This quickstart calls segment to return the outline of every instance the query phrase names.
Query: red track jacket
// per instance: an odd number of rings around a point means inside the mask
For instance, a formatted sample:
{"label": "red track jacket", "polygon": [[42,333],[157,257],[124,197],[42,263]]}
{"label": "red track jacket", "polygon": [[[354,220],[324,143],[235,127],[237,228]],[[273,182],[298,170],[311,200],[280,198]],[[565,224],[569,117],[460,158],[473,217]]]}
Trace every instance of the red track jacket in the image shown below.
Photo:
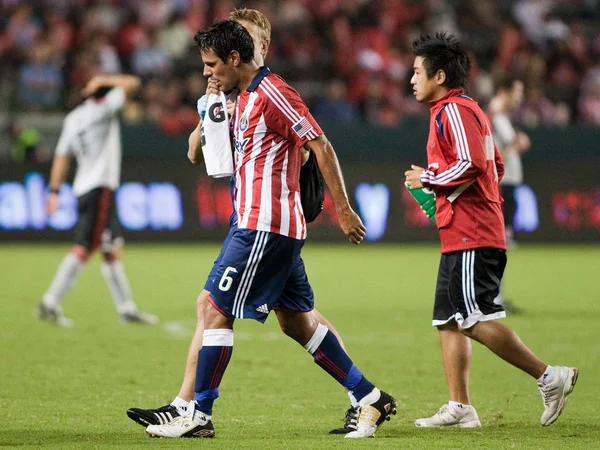
{"label": "red track jacket", "polygon": [[504,173],[504,165],[492,138],[489,120],[475,101],[463,94],[462,89],[452,89],[441,100],[431,102],[430,132],[427,145],[428,169],[421,174],[421,181],[424,186],[433,190],[436,195],[436,218],[440,237],[442,253],[485,247],[506,249],[503,216],[501,206],[503,200],[499,193],[499,181]]}

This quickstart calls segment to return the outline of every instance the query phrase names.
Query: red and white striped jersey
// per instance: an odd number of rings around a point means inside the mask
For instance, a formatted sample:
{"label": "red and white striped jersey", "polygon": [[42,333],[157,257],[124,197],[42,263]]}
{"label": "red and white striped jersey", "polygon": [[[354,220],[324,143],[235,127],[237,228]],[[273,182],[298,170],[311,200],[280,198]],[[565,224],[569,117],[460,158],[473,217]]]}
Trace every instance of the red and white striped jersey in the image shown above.
{"label": "red and white striped jersey", "polygon": [[234,144],[234,164],[235,178],[234,201],[239,227],[271,232],[298,239],[306,239],[306,225],[300,200],[299,176],[301,163],[300,148],[306,143],[323,133],[297,92],[281,78],[262,67],[247,90],[238,94],[231,124]]}

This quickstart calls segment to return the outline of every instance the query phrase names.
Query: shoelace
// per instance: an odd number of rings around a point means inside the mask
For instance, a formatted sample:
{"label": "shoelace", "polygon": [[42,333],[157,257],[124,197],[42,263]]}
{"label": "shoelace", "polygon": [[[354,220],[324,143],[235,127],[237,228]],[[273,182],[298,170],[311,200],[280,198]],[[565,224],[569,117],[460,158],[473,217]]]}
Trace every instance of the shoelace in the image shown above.
{"label": "shoelace", "polygon": [[539,393],[541,396],[545,407],[549,407],[550,402],[553,392],[548,392],[544,389],[548,387],[549,386],[539,386]]}
{"label": "shoelace", "polygon": [[359,415],[358,409],[353,408],[355,407],[351,407],[346,411],[345,416],[345,423],[344,427],[347,428],[356,429],[357,424],[358,420],[358,413]]}
{"label": "shoelace", "polygon": [[449,405],[445,404],[438,410],[439,411],[435,414],[441,416],[443,413],[448,412],[449,408]]}

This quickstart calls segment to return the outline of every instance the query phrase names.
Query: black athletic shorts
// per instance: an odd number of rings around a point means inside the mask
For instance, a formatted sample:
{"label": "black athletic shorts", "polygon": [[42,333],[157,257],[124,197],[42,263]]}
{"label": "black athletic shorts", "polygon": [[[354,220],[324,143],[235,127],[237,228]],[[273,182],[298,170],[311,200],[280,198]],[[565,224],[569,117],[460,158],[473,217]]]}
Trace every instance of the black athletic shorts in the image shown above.
{"label": "black athletic shorts", "polygon": [[97,249],[102,245],[102,251],[109,251],[114,243],[122,242],[122,232],[117,220],[116,213],[114,206],[114,191],[108,188],[101,187],[92,190],[78,198],[78,211],[79,217],[75,232],[75,236],[76,244],[83,246],[91,251]]}
{"label": "black athletic shorts", "polygon": [[442,254],[439,269],[436,290],[432,326],[439,326],[454,320],[463,328],[470,328],[478,322],[506,317],[503,307],[493,302],[499,293],[500,284],[507,261],[505,250],[493,248],[479,248]]}

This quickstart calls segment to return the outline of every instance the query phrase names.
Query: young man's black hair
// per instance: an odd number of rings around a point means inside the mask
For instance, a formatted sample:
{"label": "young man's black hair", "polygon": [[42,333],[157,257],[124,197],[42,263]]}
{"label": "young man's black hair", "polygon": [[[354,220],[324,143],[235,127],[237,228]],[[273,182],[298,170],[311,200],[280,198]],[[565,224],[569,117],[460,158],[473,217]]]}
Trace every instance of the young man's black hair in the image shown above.
{"label": "young man's black hair", "polygon": [[444,84],[448,89],[463,88],[467,88],[471,63],[468,55],[458,40],[452,35],[442,32],[434,34],[436,36],[426,35],[421,36],[413,41],[412,52],[415,56],[423,57],[423,63],[427,73],[427,77],[432,78],[440,69],[446,74],[446,80]]}

